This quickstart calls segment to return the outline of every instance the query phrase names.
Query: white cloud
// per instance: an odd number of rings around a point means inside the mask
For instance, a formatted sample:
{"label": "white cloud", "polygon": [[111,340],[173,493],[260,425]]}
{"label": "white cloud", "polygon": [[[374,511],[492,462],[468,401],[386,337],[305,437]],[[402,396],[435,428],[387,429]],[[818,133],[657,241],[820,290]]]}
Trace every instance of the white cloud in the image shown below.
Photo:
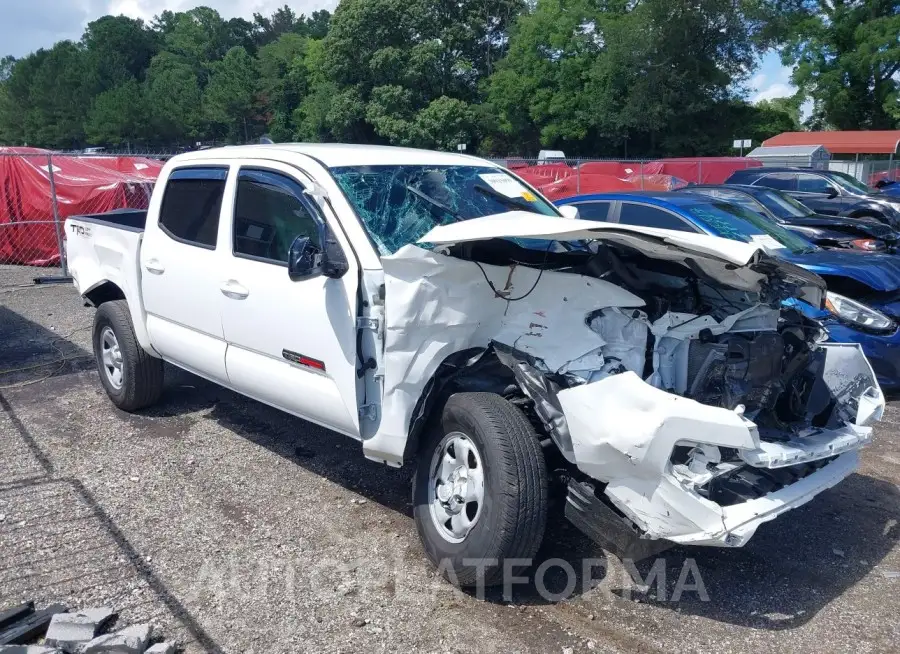
{"label": "white cloud", "polygon": [[753,96],[752,97],[752,102],[756,103],[762,100],[769,100],[777,98],[793,96],[796,92],[797,88],[789,84],[783,83],[775,83],[767,86]]}
{"label": "white cloud", "polygon": [[791,96],[795,94],[797,89],[790,81],[792,71],[790,67],[781,65],[779,61],[769,57],[764,63],[763,69],[750,80],[748,87],[750,91],[750,101],[754,103],[763,100],[769,100],[775,98]]}

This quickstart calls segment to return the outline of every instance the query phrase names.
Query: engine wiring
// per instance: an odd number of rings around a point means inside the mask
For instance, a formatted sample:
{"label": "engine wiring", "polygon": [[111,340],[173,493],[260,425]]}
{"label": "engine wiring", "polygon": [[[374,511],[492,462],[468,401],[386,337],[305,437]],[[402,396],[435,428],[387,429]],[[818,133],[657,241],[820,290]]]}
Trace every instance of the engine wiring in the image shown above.
{"label": "engine wiring", "polygon": [[[541,279],[546,266],[550,250],[554,244],[552,240],[548,245],[544,253],[544,258],[539,269],[539,273],[532,287],[524,294],[516,298],[505,297],[502,292],[498,291],[487,275],[481,263],[477,261],[473,261],[479,269],[487,283],[496,297],[511,302],[519,301],[525,299],[535,290]],[[511,278],[512,270],[509,274]]]}

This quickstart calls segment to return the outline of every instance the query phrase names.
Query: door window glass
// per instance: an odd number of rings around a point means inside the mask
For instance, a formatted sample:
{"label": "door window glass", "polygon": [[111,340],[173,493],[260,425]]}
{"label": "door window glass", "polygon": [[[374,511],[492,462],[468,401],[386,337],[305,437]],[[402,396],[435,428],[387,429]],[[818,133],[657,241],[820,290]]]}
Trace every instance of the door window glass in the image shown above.
{"label": "door window glass", "polygon": [[771,174],[763,177],[758,180],[755,185],[786,191],[793,191],[797,190],[796,185],[796,175],[783,173],[781,174]]}
{"label": "door window glass", "polygon": [[586,202],[574,204],[579,210],[579,217],[583,219],[599,221],[607,221],[609,212],[611,206],[611,202]]}
{"label": "door window glass", "polygon": [[233,254],[287,264],[290,247],[295,238],[299,236],[309,237],[312,243],[320,247],[317,222],[312,213],[313,209],[309,200],[303,194],[304,189],[297,181],[285,175],[271,171],[252,169],[242,169],[239,174],[233,224]]}
{"label": "door window glass", "polygon": [[159,225],[166,234],[175,239],[184,243],[210,249],[215,249],[222,200],[227,172],[227,168],[197,168],[175,169],[167,180],[159,217]]}
{"label": "door window glass", "polygon": [[637,225],[665,229],[691,232],[696,231],[685,220],[666,211],[655,207],[628,202],[624,202],[621,207],[619,220],[620,224]]}
{"label": "door window glass", "polygon": [[815,175],[803,174],[798,176],[798,191],[814,193],[828,193],[834,188],[825,178]]}

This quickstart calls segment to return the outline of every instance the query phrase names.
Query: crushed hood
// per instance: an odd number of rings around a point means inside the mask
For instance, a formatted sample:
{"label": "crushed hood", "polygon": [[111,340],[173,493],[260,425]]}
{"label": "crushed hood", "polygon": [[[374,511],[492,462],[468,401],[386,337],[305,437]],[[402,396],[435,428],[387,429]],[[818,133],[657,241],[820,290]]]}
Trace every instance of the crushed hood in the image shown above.
{"label": "crushed hood", "polygon": [[445,245],[500,238],[548,239],[560,241],[602,241],[629,246],[652,258],[681,262],[698,268],[721,283],[739,290],[759,292],[765,282],[775,279],[789,281],[801,287],[799,297],[817,308],[822,306],[826,283],[816,275],[792,263],[770,256],[756,244],[735,241],[705,234],[548,216],[524,211],[511,211],[435,227],[422,237],[418,243]]}

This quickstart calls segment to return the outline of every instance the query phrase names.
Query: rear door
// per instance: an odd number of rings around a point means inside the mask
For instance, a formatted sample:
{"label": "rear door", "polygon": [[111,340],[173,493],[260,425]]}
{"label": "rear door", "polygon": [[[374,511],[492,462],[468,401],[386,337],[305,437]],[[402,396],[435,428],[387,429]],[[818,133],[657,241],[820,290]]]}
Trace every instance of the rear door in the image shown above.
{"label": "rear door", "polygon": [[147,217],[157,216],[157,222],[147,224],[140,252],[141,289],[150,340],[155,350],[166,359],[193,372],[222,383],[228,383],[225,365],[225,343],[220,313],[222,296],[219,287],[222,244],[218,236],[228,169],[227,165],[205,164],[175,168],[165,182],[165,187],[159,205],[152,204]]}
{"label": "rear door", "polygon": [[[230,250],[228,265],[221,273],[222,323],[227,344],[226,365],[231,383],[238,391],[299,416],[359,438],[357,392],[363,387],[357,377],[356,325],[359,266],[336,220],[325,212],[306,191],[313,180],[298,168],[270,161],[243,161],[236,171],[236,182],[227,201],[230,219],[229,242],[223,245]],[[328,223],[346,255],[351,268],[340,280],[322,276],[296,281],[289,279],[287,263],[291,242],[298,236],[308,236],[319,246],[319,223]]]}

